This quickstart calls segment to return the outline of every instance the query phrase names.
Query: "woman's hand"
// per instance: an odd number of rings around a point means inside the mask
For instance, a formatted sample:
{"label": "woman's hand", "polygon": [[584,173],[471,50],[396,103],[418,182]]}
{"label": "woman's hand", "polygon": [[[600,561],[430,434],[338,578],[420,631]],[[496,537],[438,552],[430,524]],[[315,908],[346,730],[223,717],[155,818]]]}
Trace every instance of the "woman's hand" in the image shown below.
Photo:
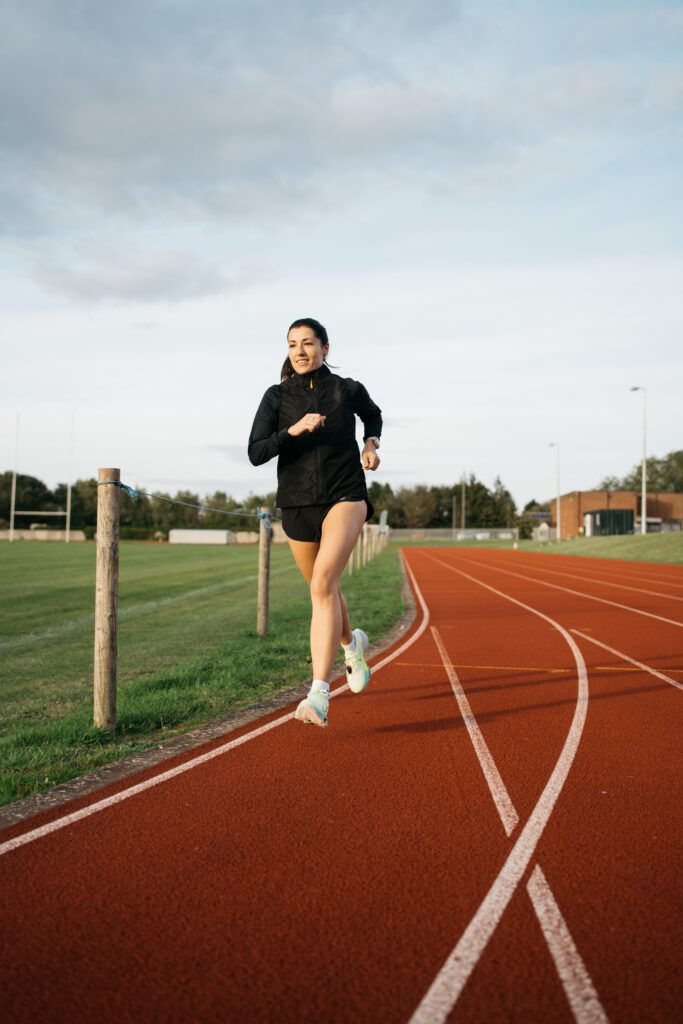
{"label": "woman's hand", "polygon": [[373,441],[368,440],[365,445],[362,452],[361,458],[363,469],[374,471],[380,466],[380,459],[378,455]]}
{"label": "woman's hand", "polygon": [[301,418],[299,421],[288,428],[288,433],[294,437],[323,428],[325,424],[326,416],[316,413],[310,413]]}

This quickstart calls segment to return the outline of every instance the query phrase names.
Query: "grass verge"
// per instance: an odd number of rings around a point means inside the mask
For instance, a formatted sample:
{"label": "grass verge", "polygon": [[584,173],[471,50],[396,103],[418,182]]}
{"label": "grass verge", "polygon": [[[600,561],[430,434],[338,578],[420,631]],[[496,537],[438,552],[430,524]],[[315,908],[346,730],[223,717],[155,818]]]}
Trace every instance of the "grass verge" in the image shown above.
{"label": "grass verge", "polygon": [[[48,552],[44,562],[35,551],[13,552],[16,575],[14,617],[24,630],[0,640],[4,655],[0,686],[7,710],[0,726],[0,804],[13,801],[74,778],[206,722],[219,720],[310,678],[309,632],[310,602],[306,585],[294,567],[288,549],[273,548],[273,567],[282,571],[272,579],[269,635],[263,639],[255,635],[255,550],[237,551],[232,561],[222,552],[175,552],[168,546],[157,548],[122,544],[120,664],[116,731],[112,734],[92,727],[92,624],[83,598],[92,599],[89,553]],[[358,573],[344,577],[343,586],[353,622],[361,624],[373,640],[385,635],[403,612],[399,552],[389,549]],[[65,589],[71,593],[68,616],[62,615]],[[43,608],[43,618],[35,616],[35,604]],[[12,664],[21,676],[18,685]]]}

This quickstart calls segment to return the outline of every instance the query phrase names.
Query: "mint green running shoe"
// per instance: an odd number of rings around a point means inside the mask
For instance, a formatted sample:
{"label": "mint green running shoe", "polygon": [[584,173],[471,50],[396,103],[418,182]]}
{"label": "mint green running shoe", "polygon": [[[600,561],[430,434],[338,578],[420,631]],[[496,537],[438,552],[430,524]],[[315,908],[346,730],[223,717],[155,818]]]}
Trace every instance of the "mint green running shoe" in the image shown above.
{"label": "mint green running shoe", "polygon": [[317,689],[315,690],[310,690],[308,695],[299,704],[295,712],[295,719],[303,722],[317,725],[321,727],[327,727],[328,723],[329,695],[323,690]]}
{"label": "mint green running shoe", "polygon": [[351,691],[355,693],[361,693],[367,686],[370,679],[371,671],[365,660],[365,652],[368,646],[368,637],[364,631],[358,628],[351,631],[355,641],[355,646],[352,652],[345,652],[346,672],[347,683]]}

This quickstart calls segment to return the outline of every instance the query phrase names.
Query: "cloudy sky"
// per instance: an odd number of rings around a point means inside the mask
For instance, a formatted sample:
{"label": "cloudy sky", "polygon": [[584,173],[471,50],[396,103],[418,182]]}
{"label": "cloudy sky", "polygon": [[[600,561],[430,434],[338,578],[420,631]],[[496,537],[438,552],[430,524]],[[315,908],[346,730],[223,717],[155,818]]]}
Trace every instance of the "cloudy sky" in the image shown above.
{"label": "cloudy sky", "polygon": [[226,490],[239,498],[275,486],[275,463],[253,470],[246,457],[246,438],[262,392],[279,378],[288,324],[299,316],[314,316],[327,325],[336,372],[362,380],[384,412],[383,462],[375,478],[395,486],[454,482],[466,469],[490,485],[499,474],[520,504],[555,492],[555,441],[560,444],[563,491],[589,488],[607,474],[624,475],[640,457],[641,399],[629,386],[648,388],[648,448],[652,455],[683,447],[683,222],[682,213],[683,4],[666,1],[445,0],[116,0],[0,0],[0,342],[2,346],[0,470],[14,467],[16,414],[20,414],[17,468],[49,483],[96,475],[98,466],[120,466],[124,480],[146,489]]}

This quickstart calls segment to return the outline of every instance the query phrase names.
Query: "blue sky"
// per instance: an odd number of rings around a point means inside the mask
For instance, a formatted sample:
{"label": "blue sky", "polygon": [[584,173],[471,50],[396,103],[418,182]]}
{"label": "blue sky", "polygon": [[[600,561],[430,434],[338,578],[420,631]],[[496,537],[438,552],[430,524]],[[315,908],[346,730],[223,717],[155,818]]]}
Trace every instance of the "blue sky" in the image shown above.
{"label": "blue sky", "polygon": [[15,416],[20,412],[18,468],[50,483],[96,474],[98,466],[120,465],[124,479],[147,489],[225,490],[239,497],[275,486],[275,463],[253,470],[246,458],[246,438],[261,393],[279,377],[287,325],[297,316],[315,316],[328,326],[337,372],[363,381],[386,415],[381,467],[375,478],[394,486],[453,482],[466,469],[490,484],[500,474],[519,504],[554,492],[554,440],[561,445],[563,491],[593,487],[605,474],[625,474],[640,456],[640,396],[628,392],[632,384],[647,386],[649,451],[659,455],[683,445],[681,142],[683,7],[680,3],[384,2],[126,2],[108,5],[8,1],[0,9],[0,222],[0,332],[3,354],[0,464],[13,467]]}

